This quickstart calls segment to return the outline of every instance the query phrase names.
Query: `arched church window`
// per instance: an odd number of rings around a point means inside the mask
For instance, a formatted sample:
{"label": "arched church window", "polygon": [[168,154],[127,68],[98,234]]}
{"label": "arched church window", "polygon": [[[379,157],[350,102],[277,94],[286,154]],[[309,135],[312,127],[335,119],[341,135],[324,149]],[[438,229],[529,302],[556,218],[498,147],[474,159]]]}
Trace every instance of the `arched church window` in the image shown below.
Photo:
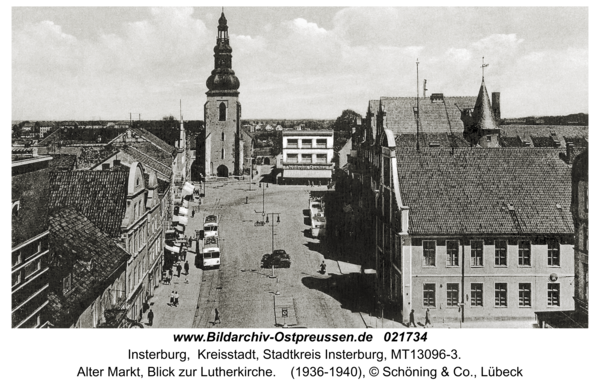
{"label": "arched church window", "polygon": [[224,159],[224,149],[222,149],[221,152],[221,159]]}
{"label": "arched church window", "polygon": [[222,132],[221,139],[223,141],[225,141],[225,134],[226,133]]}
{"label": "arched church window", "polygon": [[220,106],[219,107],[219,121],[226,121],[226,106],[224,102],[221,102]]}

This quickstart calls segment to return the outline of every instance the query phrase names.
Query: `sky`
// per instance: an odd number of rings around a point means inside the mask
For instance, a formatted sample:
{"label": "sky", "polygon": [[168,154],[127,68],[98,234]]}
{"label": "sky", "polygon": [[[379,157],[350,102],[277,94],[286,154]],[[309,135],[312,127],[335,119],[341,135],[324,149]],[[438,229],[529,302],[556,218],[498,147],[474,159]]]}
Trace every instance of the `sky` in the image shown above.
{"label": "sky", "polygon": [[[365,115],[369,100],[387,96],[417,96],[416,62],[418,58],[420,85],[427,79],[427,93],[443,93],[449,96],[477,95],[481,82],[482,60],[485,56],[485,79],[488,92],[501,91],[502,117],[588,113],[588,9],[584,7],[562,8],[509,7],[497,8],[439,7],[418,8],[250,7],[226,7],[234,70],[240,81],[240,97],[243,118],[302,119],[335,119],[346,108]],[[221,8],[174,8],[14,7],[12,11],[12,120],[126,120],[131,115],[145,119],[158,119],[171,114],[178,117],[180,99],[185,120],[203,119],[203,106],[206,101],[206,80],[213,68],[213,53]]]}

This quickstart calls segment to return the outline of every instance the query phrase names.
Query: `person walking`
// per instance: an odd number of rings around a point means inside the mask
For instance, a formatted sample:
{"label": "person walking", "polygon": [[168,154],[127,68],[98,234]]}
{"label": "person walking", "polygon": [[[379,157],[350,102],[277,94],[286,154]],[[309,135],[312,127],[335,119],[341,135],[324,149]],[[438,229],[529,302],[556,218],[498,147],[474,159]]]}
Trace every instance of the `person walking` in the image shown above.
{"label": "person walking", "polygon": [[153,309],[150,309],[147,316],[148,318],[148,325],[151,326],[153,325],[154,314],[152,310]]}
{"label": "person walking", "polygon": [[186,260],[184,264],[185,273],[186,277],[189,273],[189,264],[187,260]]}
{"label": "person walking", "polygon": [[170,296],[170,300],[169,304],[170,306],[174,305],[175,300],[174,293],[175,295],[174,291],[172,291]]}
{"label": "person walking", "polygon": [[216,325],[218,321],[219,325],[221,322],[219,312],[217,308],[215,308],[215,316],[214,320],[213,325]]}
{"label": "person walking", "polygon": [[175,291],[174,298],[174,302],[176,307],[178,306],[179,302],[179,295],[177,291]]}
{"label": "person walking", "polygon": [[178,277],[180,277],[182,268],[180,264],[178,262],[177,267],[177,271]]}
{"label": "person walking", "polygon": [[425,320],[425,327],[429,327],[430,325],[432,326],[430,319],[430,312],[429,308],[426,309]]}
{"label": "person walking", "polygon": [[324,261],[323,261],[320,266],[320,272],[321,274],[325,274],[326,272],[326,265]]}
{"label": "person walking", "polygon": [[409,322],[408,327],[410,328],[412,323],[412,326],[417,327],[415,323],[414,310],[415,309],[411,309],[411,311],[409,317]]}
{"label": "person walking", "polygon": [[192,218],[194,218],[195,214],[195,210],[192,210]]}

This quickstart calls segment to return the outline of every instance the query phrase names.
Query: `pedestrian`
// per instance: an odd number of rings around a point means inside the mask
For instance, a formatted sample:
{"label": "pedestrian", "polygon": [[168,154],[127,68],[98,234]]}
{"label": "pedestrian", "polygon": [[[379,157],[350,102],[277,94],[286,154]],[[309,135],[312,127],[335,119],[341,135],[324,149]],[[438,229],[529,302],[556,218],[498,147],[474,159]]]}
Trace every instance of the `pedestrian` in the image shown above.
{"label": "pedestrian", "polygon": [[220,325],[221,322],[218,309],[216,307],[215,309],[215,318],[213,324],[213,325],[217,324],[217,321]]}
{"label": "pedestrian", "polygon": [[174,293],[175,295],[174,291],[172,291],[170,296],[170,300],[169,305],[174,305],[175,300]]}
{"label": "pedestrian", "polygon": [[154,314],[151,308],[148,313],[148,325],[151,326],[153,325]]}
{"label": "pedestrian", "polygon": [[190,236],[188,240],[188,244],[191,249],[192,241],[192,237]]}
{"label": "pedestrian", "polygon": [[425,320],[425,327],[432,326],[432,324],[430,320],[430,312],[429,308],[426,309]]}
{"label": "pedestrian", "polygon": [[194,218],[195,214],[195,210],[192,210],[192,218]]}
{"label": "pedestrian", "polygon": [[179,303],[179,295],[177,291],[175,291],[174,298],[175,306],[177,307]]}
{"label": "pedestrian", "polygon": [[187,260],[186,260],[184,265],[185,273],[186,277],[189,273],[189,264]]}
{"label": "pedestrian", "polygon": [[178,278],[179,276],[180,278],[182,268],[180,264],[178,262],[177,267]]}
{"label": "pedestrian", "polygon": [[325,274],[326,272],[326,265],[324,261],[323,261],[320,266],[320,272],[321,274]]}
{"label": "pedestrian", "polygon": [[414,313],[414,309],[412,309],[409,316],[409,322],[408,327],[411,327],[411,323],[412,325],[412,326],[416,327]]}

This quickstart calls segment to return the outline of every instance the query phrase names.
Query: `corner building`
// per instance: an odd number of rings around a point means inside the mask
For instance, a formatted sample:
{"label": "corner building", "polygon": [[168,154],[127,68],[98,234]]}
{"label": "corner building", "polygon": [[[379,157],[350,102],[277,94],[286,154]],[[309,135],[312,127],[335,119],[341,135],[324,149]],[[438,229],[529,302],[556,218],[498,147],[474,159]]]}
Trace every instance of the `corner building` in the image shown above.
{"label": "corner building", "polygon": [[219,20],[217,42],[214,51],[214,69],[206,82],[207,90],[207,101],[204,107],[204,118],[206,126],[205,159],[205,175],[221,177],[227,177],[232,174],[237,175],[242,173],[244,159],[240,133],[241,105],[238,100],[238,89],[240,85],[239,81],[232,69],[232,49],[229,44],[227,21],[223,12]]}

